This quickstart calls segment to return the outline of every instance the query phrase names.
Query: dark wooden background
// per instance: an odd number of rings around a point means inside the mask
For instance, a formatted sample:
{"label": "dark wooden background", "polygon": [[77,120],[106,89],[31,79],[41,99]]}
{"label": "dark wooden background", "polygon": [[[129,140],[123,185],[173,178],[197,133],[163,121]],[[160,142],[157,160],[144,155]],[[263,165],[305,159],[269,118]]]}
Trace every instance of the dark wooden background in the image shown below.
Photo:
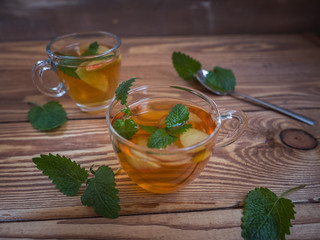
{"label": "dark wooden background", "polygon": [[112,32],[121,37],[150,36],[185,35],[249,34],[269,33],[320,33],[320,0],[206,0],[202,1],[194,0],[84,0],[0,0],[0,41],[41,40],[48,40],[58,35],[74,32],[84,31],[101,30]]}

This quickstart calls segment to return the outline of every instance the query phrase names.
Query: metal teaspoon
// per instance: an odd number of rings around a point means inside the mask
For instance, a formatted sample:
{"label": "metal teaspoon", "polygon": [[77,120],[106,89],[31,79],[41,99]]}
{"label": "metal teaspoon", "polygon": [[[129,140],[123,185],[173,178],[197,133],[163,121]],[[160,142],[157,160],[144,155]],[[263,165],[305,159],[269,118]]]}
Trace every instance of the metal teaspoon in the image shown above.
{"label": "metal teaspoon", "polygon": [[292,112],[288,110],[269,103],[253,97],[234,91],[223,91],[215,89],[208,85],[207,86],[206,80],[206,76],[208,73],[208,71],[202,69],[202,70],[197,71],[196,75],[196,79],[207,89],[212,92],[218,95],[230,95],[234,97],[242,97],[243,99],[251,101],[251,102],[259,104],[263,106],[274,110],[284,114],[293,118],[300,121],[312,126],[314,125],[314,120],[296,113]]}

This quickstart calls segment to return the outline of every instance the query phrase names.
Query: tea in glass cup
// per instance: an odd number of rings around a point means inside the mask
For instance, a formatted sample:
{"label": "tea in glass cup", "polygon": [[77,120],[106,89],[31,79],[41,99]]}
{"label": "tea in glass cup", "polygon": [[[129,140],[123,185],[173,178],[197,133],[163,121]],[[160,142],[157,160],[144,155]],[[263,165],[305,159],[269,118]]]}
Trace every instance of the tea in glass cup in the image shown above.
{"label": "tea in glass cup", "polygon": [[[143,86],[129,91],[127,105],[130,109],[132,113],[130,117],[137,125],[137,131],[129,140],[121,136],[114,127],[116,120],[126,118],[125,113],[121,111],[122,105],[114,98],[107,112],[106,118],[111,137],[111,141],[117,156],[123,168],[131,179],[140,186],[149,191],[156,193],[167,193],[175,191],[185,186],[197,178],[205,167],[210,158],[215,147],[224,146],[233,142],[240,137],[247,125],[247,119],[244,113],[240,111],[224,111],[223,116],[215,103],[207,96],[195,90],[189,88],[174,86],[170,87],[154,86]],[[153,129],[168,129],[168,117],[170,113],[177,105],[183,106],[188,109],[188,119],[185,124],[192,126],[176,136],[173,142],[169,144],[165,147],[155,148],[150,147],[150,140]],[[231,118],[236,119],[239,123],[232,131],[230,137],[225,138],[221,143],[216,141],[219,129],[223,126],[221,123]],[[153,137],[153,141],[162,141],[162,135],[158,139]]]}
{"label": "tea in glass cup", "polygon": [[[105,32],[91,32],[87,33],[76,33],[58,37],[50,42],[47,47],[48,60],[39,61],[33,68],[33,79],[36,86],[41,92],[48,96],[59,97],[67,93],[79,108],[83,111],[97,111],[107,108],[113,96],[119,80],[121,64],[121,54],[120,50],[121,40],[113,34]],[[47,70],[52,70],[56,72],[60,81],[58,86],[53,88],[48,87],[45,83],[43,73]]]}

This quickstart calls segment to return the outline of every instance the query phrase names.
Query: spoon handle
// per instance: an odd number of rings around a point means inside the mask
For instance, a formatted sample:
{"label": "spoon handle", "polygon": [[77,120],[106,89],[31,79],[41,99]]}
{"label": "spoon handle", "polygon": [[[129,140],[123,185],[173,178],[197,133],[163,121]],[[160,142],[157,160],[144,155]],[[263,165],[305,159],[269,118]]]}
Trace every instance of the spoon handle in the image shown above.
{"label": "spoon handle", "polygon": [[292,112],[288,110],[277,106],[261,100],[247,95],[242,93],[236,92],[230,92],[229,95],[239,96],[243,98],[252,102],[257,103],[268,108],[272,109],[289,116],[295,119],[305,123],[312,126],[314,125],[314,120],[296,113]]}

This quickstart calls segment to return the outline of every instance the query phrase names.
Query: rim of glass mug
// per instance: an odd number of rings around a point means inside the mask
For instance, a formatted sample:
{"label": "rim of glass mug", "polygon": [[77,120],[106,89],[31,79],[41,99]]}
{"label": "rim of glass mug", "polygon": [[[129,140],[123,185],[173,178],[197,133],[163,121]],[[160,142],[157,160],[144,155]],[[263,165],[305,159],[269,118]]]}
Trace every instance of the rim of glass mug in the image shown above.
{"label": "rim of glass mug", "polygon": [[[101,31],[94,31],[92,32],[78,32],[59,36],[51,40],[48,44],[46,48],[46,50],[50,58],[59,59],[59,60],[64,59],[74,60],[75,59],[90,59],[100,57],[115,51],[116,50],[121,46],[121,39],[113,33]],[[53,52],[56,52],[51,49],[53,45],[53,44],[61,40],[74,37],[95,36],[93,35],[97,35],[113,37],[116,41],[117,42],[115,46],[108,50],[102,53],[94,55],[86,56],[70,56],[58,55]]]}
{"label": "rim of glass mug", "polygon": [[196,90],[182,86],[155,86],[145,85],[143,86],[137,87],[129,91],[128,96],[132,93],[143,90],[152,88],[156,89],[163,88],[172,88],[186,91],[195,95],[201,98],[207,102],[212,109],[212,113],[211,111],[210,114],[215,122],[216,126],[213,132],[204,140],[194,145],[188,147],[173,149],[155,149],[142,146],[134,143],[126,139],[119,135],[112,125],[110,120],[110,112],[115,105],[120,101],[114,97],[111,101],[111,103],[108,108],[106,115],[106,119],[108,127],[114,136],[119,140],[128,146],[138,150],[156,154],[176,154],[180,152],[192,151],[212,140],[216,135],[221,125],[221,115],[219,109],[217,105],[211,98],[204,94]]}

